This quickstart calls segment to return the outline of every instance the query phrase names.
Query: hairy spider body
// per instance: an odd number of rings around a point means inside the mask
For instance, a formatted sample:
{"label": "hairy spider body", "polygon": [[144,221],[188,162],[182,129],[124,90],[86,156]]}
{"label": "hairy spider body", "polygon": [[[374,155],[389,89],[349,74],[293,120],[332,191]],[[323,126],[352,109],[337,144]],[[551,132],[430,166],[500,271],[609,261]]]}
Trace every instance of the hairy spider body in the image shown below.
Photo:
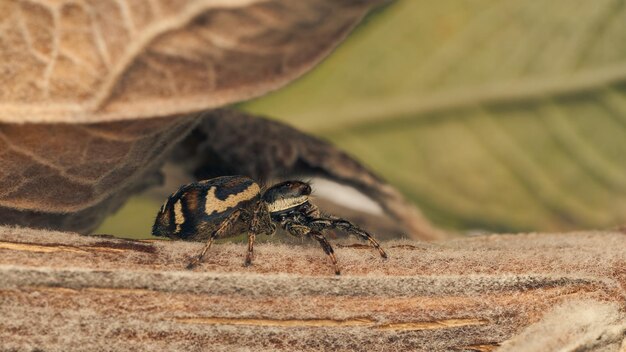
{"label": "hairy spider body", "polygon": [[215,238],[246,232],[248,233],[248,251],[244,265],[250,265],[252,261],[253,247],[256,234],[274,234],[277,224],[294,236],[301,237],[307,236],[317,240],[334,265],[335,273],[340,274],[333,248],[321,232],[332,228],[345,231],[369,242],[386,259],[386,254],[375,239],[366,232],[346,220],[330,216],[323,217],[318,208],[308,200],[312,188],[306,183],[299,181],[288,181],[276,184],[263,192],[258,183],[244,176],[224,176],[185,185],[169,197],[158,213],[152,231],[153,235],[188,241],[208,241],[202,251],[187,267],[192,268],[199,264]]}
{"label": "hairy spider body", "polygon": [[[250,214],[254,214],[254,208],[261,198],[260,188],[258,184],[249,178],[237,176],[225,176],[184,185],[176,192],[169,197],[160,210],[152,230],[153,235],[191,241],[203,241],[208,239],[217,229],[222,222],[232,215],[235,210]],[[234,227],[231,232],[242,229]],[[239,222],[240,228],[245,222]],[[249,230],[245,227],[243,231]]]}

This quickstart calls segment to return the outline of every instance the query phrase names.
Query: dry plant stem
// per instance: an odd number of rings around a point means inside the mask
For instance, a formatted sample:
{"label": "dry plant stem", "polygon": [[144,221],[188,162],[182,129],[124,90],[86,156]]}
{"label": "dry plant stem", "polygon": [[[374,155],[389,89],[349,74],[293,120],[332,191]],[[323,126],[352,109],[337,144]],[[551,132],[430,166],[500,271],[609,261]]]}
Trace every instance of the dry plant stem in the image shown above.
{"label": "dry plant stem", "polygon": [[572,351],[618,351],[626,334],[626,236],[622,233],[592,232],[564,234],[539,234],[484,236],[444,242],[391,241],[382,243],[390,258],[383,261],[369,246],[334,243],[343,274],[336,278],[326,256],[314,242],[300,246],[257,244],[253,266],[242,266],[248,247],[244,244],[215,244],[194,272],[183,269],[190,258],[201,249],[203,243],[131,241],[66,233],[0,227],[0,349],[60,351],[65,350],[234,350],[247,348],[260,351],[309,350],[390,350],[459,351],[540,351],[532,339],[545,336],[542,349]]}

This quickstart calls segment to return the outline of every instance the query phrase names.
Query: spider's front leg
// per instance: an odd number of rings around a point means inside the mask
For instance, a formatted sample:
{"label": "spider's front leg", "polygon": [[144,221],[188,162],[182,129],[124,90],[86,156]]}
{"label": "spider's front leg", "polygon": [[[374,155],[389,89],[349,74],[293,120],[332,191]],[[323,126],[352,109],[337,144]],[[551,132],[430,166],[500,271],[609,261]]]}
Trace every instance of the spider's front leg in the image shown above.
{"label": "spider's front leg", "polygon": [[382,258],[387,258],[387,255],[380,245],[370,234],[353,224],[346,220],[338,218],[331,217],[323,218],[312,219],[306,224],[316,231],[320,231],[331,228],[342,230],[348,233],[353,234],[362,239],[366,240],[370,243],[372,247],[376,248],[381,256]]}
{"label": "spider's front leg", "polygon": [[333,264],[336,275],[340,275],[340,271],[334,251],[331,245],[328,241],[323,234],[318,231],[314,231],[307,226],[301,224],[297,224],[292,222],[288,222],[283,226],[289,233],[297,237],[301,237],[307,235],[311,237],[319,242],[322,248],[329,258]]}

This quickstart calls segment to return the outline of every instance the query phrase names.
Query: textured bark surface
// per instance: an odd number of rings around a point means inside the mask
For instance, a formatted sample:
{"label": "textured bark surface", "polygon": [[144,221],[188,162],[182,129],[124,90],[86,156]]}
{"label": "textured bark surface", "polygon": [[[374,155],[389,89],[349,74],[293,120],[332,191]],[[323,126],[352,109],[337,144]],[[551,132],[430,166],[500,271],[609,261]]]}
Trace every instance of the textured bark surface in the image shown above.
{"label": "textured bark surface", "polygon": [[188,350],[360,350],[489,351],[497,349],[504,351],[620,351],[626,334],[626,234],[598,232],[559,234],[494,235],[431,243],[396,241],[383,243],[391,258],[383,262],[372,249],[344,241],[336,250],[344,275],[335,277],[323,252],[310,242],[301,246],[258,244],[253,267],[242,267],[245,249],[242,244],[222,244],[213,246],[204,264],[192,272],[183,269],[190,256],[198,252],[202,244],[177,242],[135,242],[103,237],[86,237],[70,233],[46,233],[30,229],[0,228],[0,339],[4,350],[143,350],[183,349]]}

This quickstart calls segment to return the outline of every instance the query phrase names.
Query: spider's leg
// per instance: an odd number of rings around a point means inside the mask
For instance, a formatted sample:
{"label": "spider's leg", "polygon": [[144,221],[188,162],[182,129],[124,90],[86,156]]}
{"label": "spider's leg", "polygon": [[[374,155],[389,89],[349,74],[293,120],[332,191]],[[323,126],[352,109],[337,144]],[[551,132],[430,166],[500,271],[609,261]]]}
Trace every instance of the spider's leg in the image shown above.
{"label": "spider's leg", "polygon": [[337,260],[332,247],[323,234],[317,231],[313,231],[307,226],[291,222],[287,222],[284,227],[291,234],[297,237],[308,235],[317,240],[320,244],[325,253],[327,254],[333,264],[336,275],[340,275],[340,271],[338,265]]}
{"label": "spider's leg", "polygon": [[250,214],[246,211],[247,218],[250,218],[248,232],[248,250],[244,264],[246,266],[252,265],[253,253],[253,248],[256,236],[261,234],[272,235],[276,232],[276,225],[272,221],[266,204],[262,202],[258,202],[258,203],[252,214]]}
{"label": "spider's leg", "polygon": [[328,228],[334,228],[345,231],[348,233],[354,234],[364,240],[368,241],[372,247],[376,248],[381,256],[382,258],[387,258],[387,255],[380,245],[370,234],[363,230],[346,220],[338,218],[321,218],[317,219],[313,219],[307,224],[315,229],[322,230]]}
{"label": "spider's leg", "polygon": [[263,205],[260,201],[257,207],[252,216],[248,230],[248,249],[244,265],[248,266],[252,264],[253,252],[253,248],[255,240],[257,234],[261,234],[263,231],[267,232],[267,229],[263,229],[264,226],[261,223],[261,209]]}
{"label": "spider's leg", "polygon": [[248,249],[246,257],[244,264],[245,266],[249,266],[252,264],[253,252],[253,247],[256,235],[256,233],[252,231],[248,231]]}
{"label": "spider's leg", "polygon": [[195,258],[187,265],[187,269],[192,269],[200,263],[207,252],[210,248],[215,238],[216,238],[225,234],[239,218],[242,212],[238,209],[232,212],[227,218],[222,221],[220,225],[211,235],[199,255]]}
{"label": "spider's leg", "polygon": [[332,247],[323,234],[313,231],[308,234],[313,238],[316,239],[320,244],[325,253],[327,254],[333,264],[336,275],[340,275],[340,270],[338,266],[337,260]]}

